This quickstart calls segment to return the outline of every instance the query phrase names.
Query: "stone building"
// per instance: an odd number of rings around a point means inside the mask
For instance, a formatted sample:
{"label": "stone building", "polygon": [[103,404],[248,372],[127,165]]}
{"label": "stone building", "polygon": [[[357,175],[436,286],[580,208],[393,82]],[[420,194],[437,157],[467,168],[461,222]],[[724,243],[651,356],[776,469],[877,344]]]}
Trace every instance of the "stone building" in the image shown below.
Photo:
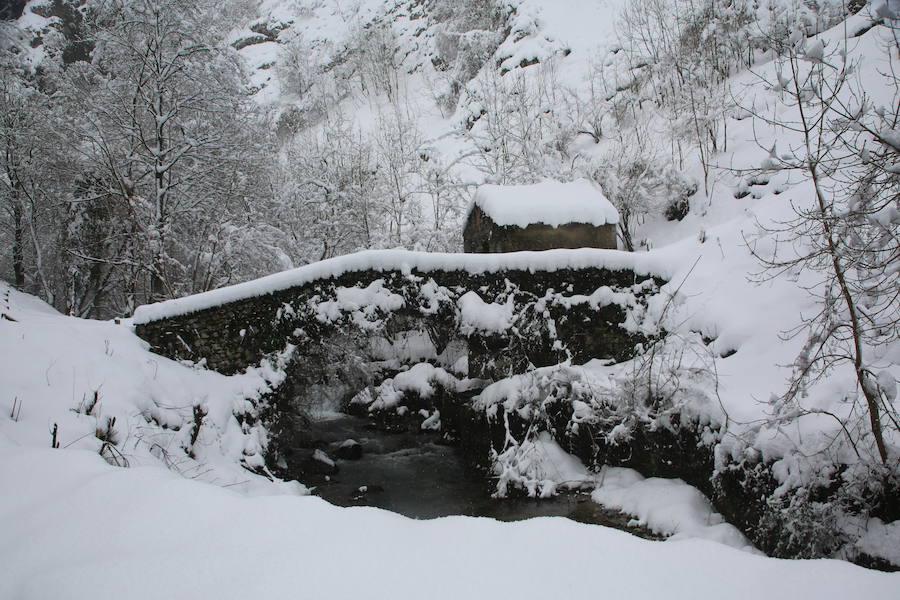
{"label": "stone building", "polygon": [[581,179],[571,183],[563,183],[549,180],[533,185],[510,186],[484,185],[479,187],[469,211],[463,235],[465,253],[489,253],[588,247],[615,249],[617,245],[616,230],[619,218],[618,213],[599,188],[587,180]]}

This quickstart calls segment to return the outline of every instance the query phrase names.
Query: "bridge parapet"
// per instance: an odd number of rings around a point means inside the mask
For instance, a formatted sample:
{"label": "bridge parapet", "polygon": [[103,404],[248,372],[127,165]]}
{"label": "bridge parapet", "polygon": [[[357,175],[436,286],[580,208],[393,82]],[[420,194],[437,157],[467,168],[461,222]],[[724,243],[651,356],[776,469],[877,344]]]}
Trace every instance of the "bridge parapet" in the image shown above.
{"label": "bridge parapet", "polygon": [[567,361],[577,363],[597,358],[621,361],[633,356],[635,344],[656,332],[650,307],[658,296],[666,273],[645,256],[606,250],[583,249],[491,255],[430,254],[401,251],[371,251],[325,261],[251,282],[186,298],[138,308],[134,320],[137,334],[149,342],[156,353],[178,360],[205,361],[209,368],[228,374],[242,371],[272,353],[295,347],[301,356],[315,355],[317,346],[339,335],[355,339],[353,352],[372,353],[372,338],[393,343],[398,337],[415,331],[428,337],[422,358],[440,355],[453,340],[464,340],[468,346],[470,375],[491,378],[508,375],[528,367]]}

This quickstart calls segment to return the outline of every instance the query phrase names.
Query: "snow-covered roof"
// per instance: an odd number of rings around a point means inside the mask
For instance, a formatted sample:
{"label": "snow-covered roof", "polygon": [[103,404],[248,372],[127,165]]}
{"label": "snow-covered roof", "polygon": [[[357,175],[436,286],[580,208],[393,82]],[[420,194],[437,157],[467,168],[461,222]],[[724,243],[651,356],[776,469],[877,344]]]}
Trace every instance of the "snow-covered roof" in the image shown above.
{"label": "snow-covered roof", "polygon": [[571,223],[577,223],[594,225],[617,224],[619,220],[618,212],[597,186],[584,178],[570,183],[547,180],[537,184],[505,186],[497,185],[483,185],[478,188],[472,206],[477,206],[498,225],[525,227],[532,224],[544,224],[555,227]]}

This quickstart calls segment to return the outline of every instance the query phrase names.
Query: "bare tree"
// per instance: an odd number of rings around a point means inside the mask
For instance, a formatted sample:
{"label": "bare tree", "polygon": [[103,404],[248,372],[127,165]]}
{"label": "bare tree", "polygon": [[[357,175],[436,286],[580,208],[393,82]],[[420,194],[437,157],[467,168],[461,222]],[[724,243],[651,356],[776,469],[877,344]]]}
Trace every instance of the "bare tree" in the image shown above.
{"label": "bare tree", "polygon": [[18,287],[38,294],[53,305],[61,291],[56,284],[57,262],[61,232],[56,224],[64,205],[61,192],[66,182],[62,162],[63,140],[52,126],[56,113],[51,99],[39,89],[24,67],[4,62],[0,67],[0,211],[0,235],[9,241],[13,283]]}
{"label": "bare tree", "polygon": [[481,112],[470,116],[462,134],[468,138],[473,147],[470,162],[487,176],[491,182],[501,184],[533,183],[544,177],[564,178],[573,172],[569,147],[577,132],[578,125],[565,111],[568,95],[559,82],[556,64],[552,60],[544,64],[501,74],[495,70],[482,73],[468,89],[467,103]]}
{"label": "bare tree", "polygon": [[339,112],[334,111],[314,130],[297,137],[288,147],[287,160],[283,168],[285,175],[279,203],[280,227],[289,231],[292,239],[292,253],[298,262],[305,263],[380,245],[385,218],[380,196],[379,172],[372,143]]}
{"label": "bare tree", "polygon": [[643,127],[633,125],[619,130],[605,154],[589,172],[590,177],[600,185],[608,199],[613,203],[619,214],[618,237],[624,250],[634,251],[641,242],[637,243],[634,237],[638,227],[644,223],[647,218],[665,215],[671,205],[685,202],[696,190],[698,186],[670,165],[665,156],[657,152],[652,143],[654,136]]}
{"label": "bare tree", "polygon": [[[813,202],[792,201],[793,219],[764,227],[766,236],[775,240],[765,250],[754,242],[751,247],[767,269],[768,277],[811,269],[819,278],[805,288],[816,299],[817,310],[786,336],[805,336],[805,344],[795,363],[788,391],[777,401],[774,419],[790,419],[810,411],[801,404],[809,384],[834,370],[849,366],[855,375],[858,395],[850,399],[850,412],[839,420],[852,448],[861,456],[866,450],[863,440],[870,438],[879,462],[896,469],[898,458],[890,449],[887,431],[900,432],[896,404],[896,381],[892,371],[897,360],[885,351],[900,340],[900,218],[897,207],[900,185],[898,129],[900,122],[900,81],[894,70],[898,48],[895,36],[882,35],[888,71],[859,78],[860,63],[849,61],[845,39],[838,48],[828,48],[823,39],[807,39],[799,29],[793,35],[774,79],[766,82],[792,109],[791,117],[777,119],[756,115],[799,141],[787,148],[771,147],[763,170],[790,170],[807,176]],[[890,91],[890,105],[879,106],[866,90],[875,87]],[[866,427],[855,421],[855,415],[865,415]],[[873,86],[872,75],[881,79]]]}
{"label": "bare tree", "polygon": [[403,108],[395,105],[390,110],[379,115],[373,146],[379,172],[379,179],[382,185],[381,193],[387,218],[388,237],[392,245],[403,245],[410,241],[409,231],[410,225],[418,219],[421,209],[419,194],[421,185],[418,171],[423,166],[425,155],[422,146],[423,140],[415,122]]}
{"label": "bare tree", "polygon": [[240,134],[248,129],[241,85],[241,72],[237,58],[207,37],[203,25],[212,7],[205,4],[180,0],[143,0],[109,3],[104,14],[107,24],[98,34],[93,65],[70,73],[70,88],[84,113],[75,129],[82,140],[81,149],[104,173],[97,181],[106,186],[105,192],[118,198],[130,213],[135,243],[129,256],[118,259],[149,279],[145,299],[157,300],[222,284],[215,273],[224,215],[222,200],[241,193],[235,188],[248,180],[241,161],[247,159],[245,141]]}

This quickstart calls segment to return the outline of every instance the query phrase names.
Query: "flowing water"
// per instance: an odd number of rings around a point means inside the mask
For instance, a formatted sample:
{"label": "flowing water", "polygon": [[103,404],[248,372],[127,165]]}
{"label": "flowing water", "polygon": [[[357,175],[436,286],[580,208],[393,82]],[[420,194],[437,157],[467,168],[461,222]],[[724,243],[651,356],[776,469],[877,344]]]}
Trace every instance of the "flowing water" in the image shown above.
{"label": "flowing water", "polygon": [[[305,436],[305,445],[321,448],[336,462],[337,472],[318,476],[306,482],[315,486],[314,493],[334,504],[342,506],[371,506],[385,509],[414,518],[425,519],[454,515],[482,516],[508,521],[547,516],[560,516],[587,523],[600,524],[627,530],[645,537],[654,537],[646,530],[628,525],[630,517],[595,504],[587,493],[562,494],[552,499],[507,498],[497,499],[491,497],[491,483],[468,466],[457,449],[445,443],[438,434],[418,433],[396,433],[377,430],[367,420],[341,414],[334,414],[314,420]],[[338,446],[350,438],[362,444],[362,456],[355,460],[337,458]]]}

